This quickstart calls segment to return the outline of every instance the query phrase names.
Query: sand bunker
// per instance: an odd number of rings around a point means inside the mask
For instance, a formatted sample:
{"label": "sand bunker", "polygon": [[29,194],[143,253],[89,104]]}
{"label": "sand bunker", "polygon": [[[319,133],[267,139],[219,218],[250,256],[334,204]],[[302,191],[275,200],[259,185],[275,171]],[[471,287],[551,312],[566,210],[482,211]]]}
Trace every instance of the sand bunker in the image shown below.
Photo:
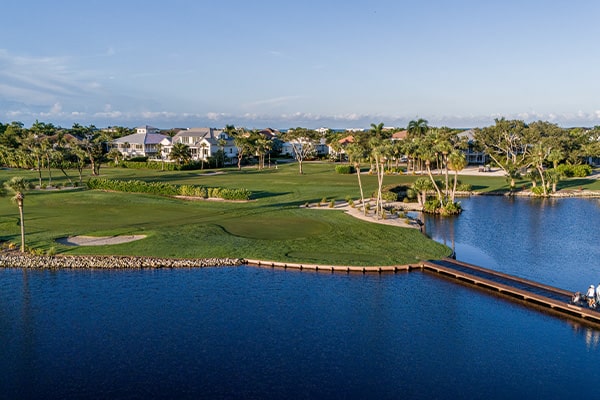
{"label": "sand bunker", "polygon": [[69,246],[95,246],[110,245],[126,243],[142,239],[146,237],[146,235],[124,235],[122,236],[108,236],[104,237],[88,236],[76,236],[57,239],[56,241],[61,244]]}

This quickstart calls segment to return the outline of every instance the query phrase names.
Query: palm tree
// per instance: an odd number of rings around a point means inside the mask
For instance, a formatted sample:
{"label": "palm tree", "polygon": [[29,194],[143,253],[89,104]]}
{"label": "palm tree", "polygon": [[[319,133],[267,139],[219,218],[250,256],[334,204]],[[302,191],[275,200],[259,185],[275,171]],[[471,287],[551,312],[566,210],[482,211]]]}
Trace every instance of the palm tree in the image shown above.
{"label": "palm tree", "polygon": [[453,150],[448,157],[448,167],[455,172],[454,179],[453,189],[451,193],[451,200],[454,204],[458,177],[458,172],[465,168],[467,164],[466,156],[462,151],[458,150]]}
{"label": "palm tree", "polygon": [[421,137],[425,135],[429,128],[428,121],[422,118],[418,118],[417,120],[411,120],[407,127],[407,132],[411,138],[417,138]]}
{"label": "palm tree", "polygon": [[430,179],[424,177],[420,177],[415,180],[412,185],[413,190],[417,192],[417,198],[419,205],[423,206],[427,200],[427,192],[434,189],[432,183]]}
{"label": "palm tree", "polygon": [[377,124],[371,123],[371,127],[370,132],[373,136],[381,140],[383,131],[384,123],[381,123]]}
{"label": "palm tree", "polygon": [[362,146],[358,143],[352,143],[347,146],[345,150],[348,156],[350,161],[353,162],[357,175],[361,198],[361,203],[363,207],[363,214],[366,215],[366,209],[364,205],[364,196],[360,172],[360,162],[367,158],[367,150]]}
{"label": "palm tree", "polygon": [[164,170],[164,163],[163,148],[164,146],[160,143],[159,142],[156,146],[156,152],[161,161],[161,170],[165,171]]}
{"label": "palm tree", "polygon": [[552,189],[552,193],[555,193],[557,189],[557,185],[560,181],[561,177],[560,173],[555,169],[549,169],[545,171],[547,184],[550,184]]}
{"label": "palm tree", "polygon": [[188,163],[191,159],[191,154],[189,146],[183,143],[175,143],[172,147],[171,151],[169,154],[169,158],[175,161],[179,165]]}
{"label": "palm tree", "polygon": [[225,165],[225,151],[224,149],[227,143],[227,141],[222,137],[218,139],[218,144],[220,151],[221,167],[224,167]]}
{"label": "palm tree", "polygon": [[437,159],[437,155],[430,142],[426,140],[422,141],[419,150],[419,154],[420,158],[424,160],[427,172],[430,179],[436,191],[438,200],[441,202],[442,200],[442,195],[440,190],[432,174],[431,169],[431,162]]}
{"label": "palm tree", "polygon": [[21,252],[25,252],[25,236],[23,202],[24,204],[24,193],[28,186],[26,182],[23,177],[19,177],[15,176],[9,181],[4,183],[5,187],[15,193],[15,196],[11,199],[18,204],[19,212],[20,222],[21,238]]}
{"label": "palm tree", "polygon": [[203,171],[204,167],[204,162],[208,160],[207,153],[208,145],[206,142],[202,142],[200,145],[201,151],[201,168]]}
{"label": "palm tree", "polygon": [[370,141],[371,153],[375,163],[378,185],[376,204],[376,215],[383,215],[383,209],[382,192],[384,172],[385,167],[384,163],[388,155],[389,150],[387,145],[381,140],[376,137],[372,137]]}
{"label": "palm tree", "polygon": [[448,156],[453,149],[452,143],[450,141],[446,136],[442,134],[440,136],[439,132],[436,132],[436,137],[434,143],[434,150],[438,153],[442,155],[442,164],[444,168],[445,182],[445,197],[448,197],[449,186],[448,165]]}
{"label": "palm tree", "polygon": [[242,128],[241,128],[232,134],[234,139],[234,143],[236,147],[237,151],[238,164],[238,170],[241,170],[241,165],[243,158],[246,154],[251,149],[251,145],[248,133]]}

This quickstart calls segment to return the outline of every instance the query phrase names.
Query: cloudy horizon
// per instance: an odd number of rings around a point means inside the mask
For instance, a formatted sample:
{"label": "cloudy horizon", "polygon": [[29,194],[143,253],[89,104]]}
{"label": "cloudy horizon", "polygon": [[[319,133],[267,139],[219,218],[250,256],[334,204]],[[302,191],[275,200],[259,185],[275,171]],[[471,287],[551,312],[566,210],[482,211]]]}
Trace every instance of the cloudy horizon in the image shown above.
{"label": "cloudy horizon", "polygon": [[160,128],[233,125],[251,128],[367,128],[372,122],[404,128],[411,119],[426,118],[431,125],[464,128],[490,126],[496,118],[549,121],[564,127],[600,125],[600,82],[594,75],[599,56],[593,51],[600,29],[595,22],[600,4],[584,0],[555,5],[537,1],[488,4],[467,0],[454,2],[356,1],[311,1],[284,5],[274,1],[262,0],[252,4],[229,0],[217,4],[180,0],[167,4],[155,1],[145,2],[142,8],[135,2],[84,3],[67,1],[57,4],[26,0],[5,6],[6,15],[27,15],[27,25],[18,18],[9,18],[3,23],[6,39],[0,43],[0,122],[22,121],[28,127],[36,120],[70,128],[75,123],[103,127],[152,125]]}

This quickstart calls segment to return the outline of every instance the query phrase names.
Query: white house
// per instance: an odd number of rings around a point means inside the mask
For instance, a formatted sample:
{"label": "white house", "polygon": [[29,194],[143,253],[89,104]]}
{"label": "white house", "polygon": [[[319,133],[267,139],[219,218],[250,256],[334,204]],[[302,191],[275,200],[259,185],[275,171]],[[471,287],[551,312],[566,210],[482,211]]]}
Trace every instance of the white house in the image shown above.
{"label": "white house", "polygon": [[466,141],[468,145],[467,149],[463,150],[468,164],[487,164],[489,156],[484,152],[477,150],[475,144],[474,129],[470,129],[464,131],[457,134],[458,138]]}
{"label": "white house", "polygon": [[202,160],[206,161],[210,157],[215,156],[218,151],[222,149],[227,158],[232,158],[237,157],[237,149],[233,139],[228,136],[223,130],[212,128],[190,128],[181,130],[167,143],[163,144],[163,153],[166,159],[174,144],[178,143],[182,143],[188,146],[193,160],[197,161]]}
{"label": "white house", "polygon": [[158,129],[147,126],[136,128],[137,133],[125,136],[111,141],[110,147],[118,150],[126,157],[152,157],[156,156],[159,148],[158,144],[167,139],[168,141],[168,136],[160,134]]}

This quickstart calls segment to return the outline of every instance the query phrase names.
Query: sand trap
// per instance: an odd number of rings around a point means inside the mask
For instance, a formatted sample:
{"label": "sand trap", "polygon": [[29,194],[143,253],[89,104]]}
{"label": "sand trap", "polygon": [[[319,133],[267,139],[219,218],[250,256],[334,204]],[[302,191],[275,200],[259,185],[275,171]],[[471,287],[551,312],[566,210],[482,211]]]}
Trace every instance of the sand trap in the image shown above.
{"label": "sand trap", "polygon": [[122,236],[108,236],[104,237],[86,236],[76,236],[57,239],[56,242],[64,245],[71,246],[95,246],[110,245],[126,243],[142,239],[146,237],[146,235],[124,235]]}

